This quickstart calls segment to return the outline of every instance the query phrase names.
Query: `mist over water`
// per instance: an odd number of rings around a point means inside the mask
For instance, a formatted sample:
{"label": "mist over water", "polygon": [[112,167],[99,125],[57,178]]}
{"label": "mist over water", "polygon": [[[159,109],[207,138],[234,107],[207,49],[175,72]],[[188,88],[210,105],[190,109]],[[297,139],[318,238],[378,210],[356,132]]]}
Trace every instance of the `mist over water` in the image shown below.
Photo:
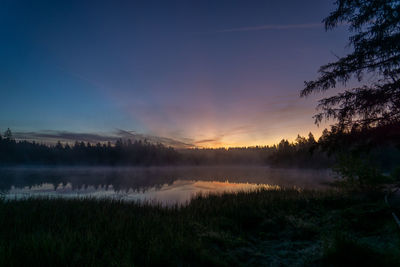
{"label": "mist over water", "polygon": [[73,198],[79,197],[110,198],[131,201],[149,201],[160,202],[165,204],[184,203],[188,201],[197,194],[245,191],[254,190],[258,188],[264,188],[268,189],[283,187],[290,188],[294,187],[308,189],[322,189],[327,188],[326,184],[333,179],[332,173],[328,170],[286,169],[276,169],[263,166],[182,166],[178,167],[126,167],[122,168],[108,167],[34,167],[0,168],[0,189],[7,200],[41,196]]}

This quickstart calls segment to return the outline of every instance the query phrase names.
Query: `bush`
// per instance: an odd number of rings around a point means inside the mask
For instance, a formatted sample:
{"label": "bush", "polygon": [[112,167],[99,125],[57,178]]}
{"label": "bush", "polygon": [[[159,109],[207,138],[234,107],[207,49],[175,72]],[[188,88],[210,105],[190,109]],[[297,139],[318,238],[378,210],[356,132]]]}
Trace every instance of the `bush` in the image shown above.
{"label": "bush", "polygon": [[339,179],[335,184],[347,190],[354,191],[378,191],[382,189],[384,185],[388,183],[393,181],[392,177],[383,175],[380,169],[373,164],[371,160],[367,157],[362,157],[354,154],[348,153],[350,154],[340,154],[337,159],[337,163],[333,170],[339,174]]}

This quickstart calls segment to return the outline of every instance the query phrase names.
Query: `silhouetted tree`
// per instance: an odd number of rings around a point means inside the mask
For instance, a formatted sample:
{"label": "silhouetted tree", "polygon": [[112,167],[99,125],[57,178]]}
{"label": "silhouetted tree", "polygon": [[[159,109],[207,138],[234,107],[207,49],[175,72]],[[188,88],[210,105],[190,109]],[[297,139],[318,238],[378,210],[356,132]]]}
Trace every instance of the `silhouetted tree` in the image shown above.
{"label": "silhouetted tree", "polygon": [[311,145],[315,145],[316,143],[316,141],[313,134],[310,132],[308,136],[308,143]]}
{"label": "silhouetted tree", "polygon": [[11,130],[7,129],[5,136],[8,138],[0,139],[0,164],[62,164],[93,165],[97,164],[112,165],[152,165],[175,164],[179,161],[179,154],[173,148],[167,147],[160,144],[152,144],[148,142],[135,142],[119,140],[113,145],[110,143],[101,145],[100,143],[94,146],[90,142],[86,143],[76,141],[72,148],[67,144],[64,145],[59,141],[53,146],[24,141],[15,141],[12,137]]}
{"label": "silhouetted tree", "polygon": [[55,147],[56,149],[61,150],[63,149],[63,147],[60,141],[58,141]]}
{"label": "silhouetted tree", "polygon": [[324,119],[333,119],[337,122],[331,130],[335,133],[353,133],[366,132],[380,128],[385,130],[372,131],[368,137],[383,140],[391,139],[399,141],[400,132],[400,0],[336,0],[336,8],[324,21],[326,30],[330,30],[340,25],[348,25],[350,30],[353,34],[349,40],[349,45],[354,48],[353,52],[321,67],[319,71],[320,75],[317,80],[305,82],[305,87],[301,92],[301,96],[307,96],[314,92],[324,91],[336,87],[338,82],[344,85],[354,77],[361,83],[364,79],[367,74],[370,82],[372,75],[373,81],[359,87],[350,89],[331,97],[320,100],[318,108],[322,111],[314,117],[317,124]]}
{"label": "silhouetted tree", "polygon": [[[267,164],[273,167],[310,168],[323,168],[332,166],[332,159],[328,159],[327,154],[317,145],[331,138],[332,133],[326,130],[317,143],[311,133],[306,137],[298,136],[294,143],[283,139],[278,145],[270,146],[244,147],[209,149],[187,149],[179,150],[159,144],[155,144],[145,141],[117,140],[114,145],[110,142],[94,144],[76,141],[72,147],[68,144],[63,144],[59,141],[54,145],[47,145],[34,142],[9,140],[4,138],[0,140],[0,165],[9,164],[90,165],[173,165],[177,164],[190,165],[247,164]],[[391,147],[381,147],[374,152],[379,160],[377,164],[390,171],[394,163],[398,163],[400,159],[400,153]]]}
{"label": "silhouetted tree", "polygon": [[282,140],[275,148],[268,158],[267,163],[274,167],[297,168],[327,168],[333,165],[333,159],[329,159],[327,154],[318,147],[314,137],[310,132],[308,138],[298,135],[295,141],[291,143],[287,140]]}
{"label": "silhouetted tree", "polygon": [[9,141],[13,139],[13,136],[11,131],[10,128],[6,128],[8,129],[4,132],[4,138]]}

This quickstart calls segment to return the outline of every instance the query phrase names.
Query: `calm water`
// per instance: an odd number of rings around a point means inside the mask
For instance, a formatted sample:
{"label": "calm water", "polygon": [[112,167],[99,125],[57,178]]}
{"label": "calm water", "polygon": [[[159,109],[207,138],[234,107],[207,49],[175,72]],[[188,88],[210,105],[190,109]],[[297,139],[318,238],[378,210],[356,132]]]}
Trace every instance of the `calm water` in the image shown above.
{"label": "calm water", "polygon": [[327,170],[311,170],[277,169],[260,166],[203,166],[199,167],[131,167],[123,168],[101,167],[88,168],[82,167],[71,167],[65,168],[49,167],[4,168],[0,168],[0,190],[7,199],[16,199],[34,196],[65,197],[67,198],[74,197],[114,198],[130,201],[144,200],[148,201],[161,202],[165,204],[184,203],[190,200],[195,195],[201,193],[215,193],[253,190],[259,188],[293,187],[313,189],[322,189],[327,187],[326,183],[332,181],[332,174]]}

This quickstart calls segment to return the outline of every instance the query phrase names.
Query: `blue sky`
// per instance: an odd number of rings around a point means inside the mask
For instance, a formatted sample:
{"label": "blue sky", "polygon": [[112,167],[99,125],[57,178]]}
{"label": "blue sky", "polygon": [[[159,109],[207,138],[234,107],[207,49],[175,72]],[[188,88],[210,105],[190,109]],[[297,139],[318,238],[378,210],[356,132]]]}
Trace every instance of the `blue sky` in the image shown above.
{"label": "blue sky", "polygon": [[0,131],[8,127],[18,132],[66,131],[76,133],[114,134],[121,129],[147,135],[166,137],[201,146],[231,146],[272,144],[283,138],[294,139],[298,133],[305,135],[312,130],[317,136],[324,129],[314,126],[312,116],[315,112],[316,101],[325,95],[319,95],[305,99],[298,97],[304,81],[316,78],[319,66],[335,59],[335,55],[345,55],[348,35],[346,26],[326,33],[320,21],[333,10],[333,0],[300,1],[113,1],[2,1],[0,8],[0,90]]}

